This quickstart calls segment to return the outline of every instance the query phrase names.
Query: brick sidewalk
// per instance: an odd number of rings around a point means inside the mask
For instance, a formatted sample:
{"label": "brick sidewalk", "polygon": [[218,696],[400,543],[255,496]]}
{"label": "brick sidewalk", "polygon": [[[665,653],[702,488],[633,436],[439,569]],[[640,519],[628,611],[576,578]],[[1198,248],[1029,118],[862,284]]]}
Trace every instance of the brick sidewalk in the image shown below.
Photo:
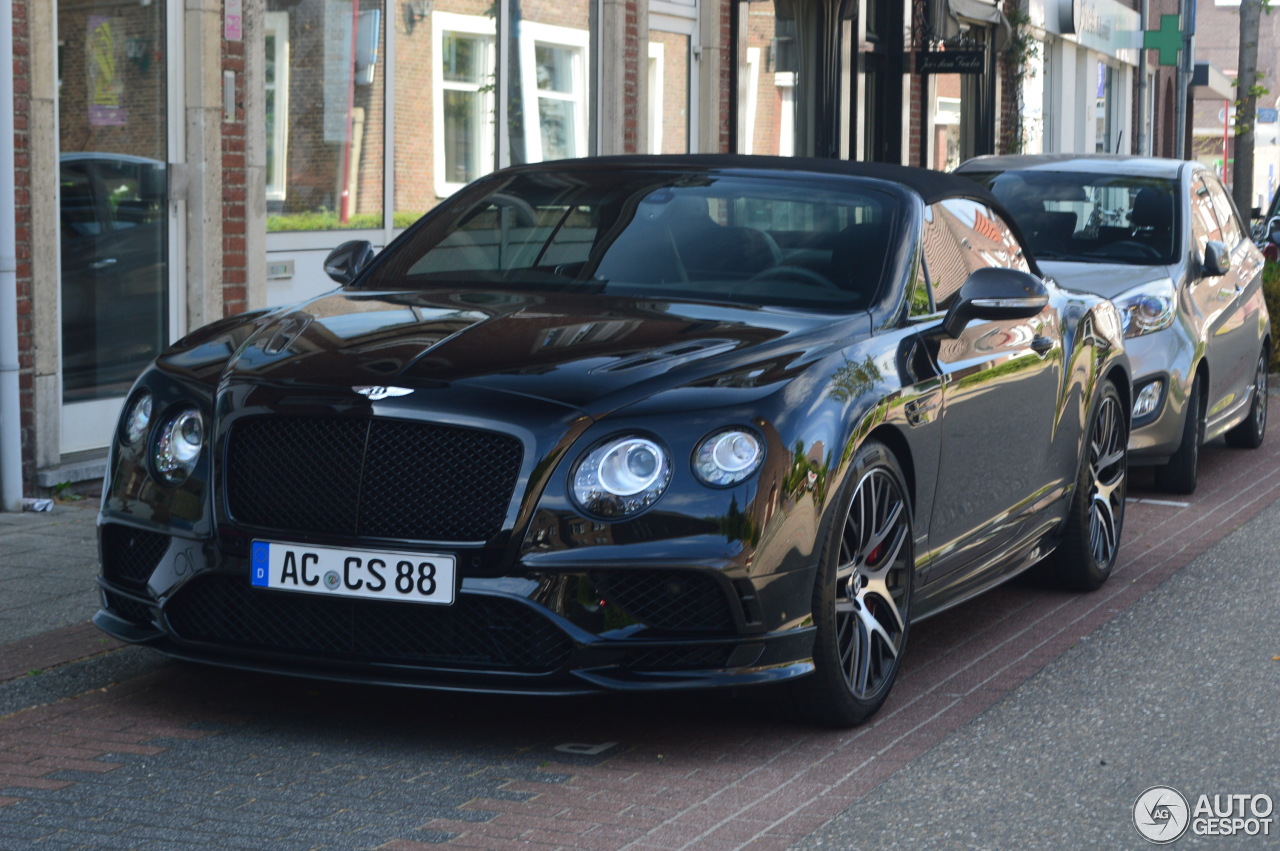
{"label": "brick sidewalk", "polygon": [[[268,836],[272,849],[374,847],[406,851],[431,847],[639,849],[784,849],[806,836],[1233,531],[1280,497],[1280,439],[1253,453],[1209,446],[1202,455],[1202,486],[1192,498],[1174,498],[1134,489],[1119,563],[1112,580],[1097,593],[1075,596],[1014,583],[917,626],[899,683],[875,723],[846,733],[800,728],[751,711],[750,698],[720,695],[540,701],[511,698],[452,697],[274,679],[181,665],[0,719],[0,840],[54,839],[63,846],[170,848],[182,846],[260,847]],[[596,755],[565,754],[556,743],[599,746]],[[80,634],[61,631],[59,640],[75,644]]]}

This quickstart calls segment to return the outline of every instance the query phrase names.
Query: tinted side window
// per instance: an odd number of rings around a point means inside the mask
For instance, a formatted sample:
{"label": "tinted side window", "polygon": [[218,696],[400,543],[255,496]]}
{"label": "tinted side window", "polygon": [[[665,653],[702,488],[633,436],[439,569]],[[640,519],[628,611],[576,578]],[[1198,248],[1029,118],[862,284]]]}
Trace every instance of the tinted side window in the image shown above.
{"label": "tinted side window", "polygon": [[946,310],[971,270],[967,262],[967,250],[961,246],[953,232],[947,226],[939,203],[926,208],[922,232],[923,242],[923,263],[937,310]]}
{"label": "tinted side window", "polygon": [[918,259],[914,266],[914,270],[909,281],[909,317],[915,317],[928,316],[935,311],[932,301],[930,288],[922,259]]}
{"label": "tinted side window", "polygon": [[1234,248],[1244,239],[1244,233],[1238,221],[1233,204],[1216,176],[1208,175],[1201,175],[1208,190],[1210,200],[1222,233],[1223,240],[1229,248]]}
{"label": "tinted side window", "polygon": [[1189,208],[1192,222],[1193,246],[1197,251],[1199,256],[1203,257],[1207,241],[1225,241],[1224,237],[1215,212],[1208,188],[1198,177],[1192,179],[1190,186]]}
{"label": "tinted side window", "polygon": [[1006,223],[986,205],[965,199],[947,199],[931,206],[926,213],[924,229],[924,248],[925,264],[937,309],[946,310],[953,300],[955,294],[970,274],[977,269],[995,266],[1030,271],[1021,247]]}

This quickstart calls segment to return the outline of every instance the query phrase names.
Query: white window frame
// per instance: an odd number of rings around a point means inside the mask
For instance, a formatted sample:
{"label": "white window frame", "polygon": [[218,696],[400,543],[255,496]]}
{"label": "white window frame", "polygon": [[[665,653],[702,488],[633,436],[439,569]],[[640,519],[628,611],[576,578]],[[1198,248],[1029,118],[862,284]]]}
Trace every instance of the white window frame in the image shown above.
{"label": "white window frame", "polygon": [[[523,99],[526,154],[527,163],[543,161],[541,122],[538,100],[544,98],[566,101],[572,105],[574,121],[574,142],[578,156],[586,156],[588,152],[589,55],[590,31],[521,20],[519,39],[521,66],[521,86]],[[572,69],[572,90],[569,94],[539,90],[537,86],[536,61],[536,48],[539,44],[574,50]]]}
{"label": "white window frame", "polygon": [[665,46],[658,42],[648,42],[648,85],[649,89],[648,106],[648,128],[649,144],[648,153],[660,153],[663,134],[664,96],[664,74]]}
{"label": "white window frame", "polygon": [[780,156],[790,157],[795,155],[795,104],[796,72],[774,72],[774,85],[779,90],[780,108],[779,134],[778,143]]}
{"label": "white window frame", "polygon": [[747,47],[746,54],[746,78],[744,137],[740,144],[741,153],[749,155],[754,153],[754,134],[758,111],[759,85],[762,49],[758,47]]}
{"label": "white window frame", "polygon": [[[687,36],[689,53],[687,58],[688,78],[687,102],[688,114],[686,119],[687,129],[687,148],[690,153],[699,152],[700,127],[699,94],[701,75],[700,61],[701,45],[697,3],[684,4],[650,0],[649,30]],[[654,95],[651,89],[650,98]]]}
{"label": "white window frame", "polygon": [[271,172],[276,179],[266,186],[266,200],[282,201],[286,199],[287,185],[287,154],[289,118],[289,84],[290,80],[289,57],[289,12],[266,12],[265,17],[265,32],[275,37],[274,57],[275,81],[266,83],[267,90],[275,93],[275,124],[272,134]]}
{"label": "white window frame", "polygon": [[[443,75],[443,40],[446,32],[487,39],[483,63],[490,77],[496,76],[496,23],[490,18],[435,11],[431,13],[432,31],[432,77],[433,83],[434,173],[436,194],[441,198],[449,196],[463,187],[467,183],[448,181],[445,166],[445,116],[443,104],[445,90],[480,92],[483,83],[470,84],[445,81]],[[493,128],[494,96],[491,90],[481,93],[481,108],[486,116],[484,132],[480,133],[480,162],[491,166],[494,162],[494,132]]]}

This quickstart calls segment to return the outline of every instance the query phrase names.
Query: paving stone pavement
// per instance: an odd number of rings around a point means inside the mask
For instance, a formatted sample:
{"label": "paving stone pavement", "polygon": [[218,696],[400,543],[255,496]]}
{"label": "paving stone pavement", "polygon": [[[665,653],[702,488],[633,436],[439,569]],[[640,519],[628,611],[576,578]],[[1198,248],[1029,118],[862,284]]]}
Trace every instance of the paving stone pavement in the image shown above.
{"label": "paving stone pavement", "polygon": [[1253,453],[1206,447],[1202,487],[1193,497],[1173,499],[1142,489],[1143,474],[1136,474],[1120,563],[1111,581],[1098,593],[1075,596],[1016,582],[917,626],[900,681],[876,722],[853,731],[834,732],[797,726],[771,713],[757,693],[549,699],[472,696],[348,686],[262,676],[171,662],[143,648],[118,648],[83,622],[96,608],[92,506],[58,505],[52,514],[0,516],[0,848],[371,848],[417,851],[428,848],[781,849],[820,841],[828,847],[858,847],[858,818],[844,815],[894,784],[928,752],[937,753],[1031,686],[1025,682],[1280,499],[1280,438]]}

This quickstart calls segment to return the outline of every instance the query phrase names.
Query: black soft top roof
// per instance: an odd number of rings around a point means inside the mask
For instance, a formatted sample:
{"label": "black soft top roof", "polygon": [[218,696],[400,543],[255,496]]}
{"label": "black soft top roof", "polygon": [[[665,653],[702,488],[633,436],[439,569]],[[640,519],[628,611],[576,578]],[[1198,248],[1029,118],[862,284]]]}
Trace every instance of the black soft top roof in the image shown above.
{"label": "black soft top roof", "polygon": [[631,155],[605,156],[547,162],[516,167],[515,169],[557,167],[588,168],[626,168],[721,170],[745,169],[780,172],[799,172],[873,178],[898,183],[915,192],[927,203],[950,197],[972,198],[1002,209],[1002,205],[985,188],[971,179],[926,169],[901,165],[812,158],[729,154],[688,154],[684,155]]}

